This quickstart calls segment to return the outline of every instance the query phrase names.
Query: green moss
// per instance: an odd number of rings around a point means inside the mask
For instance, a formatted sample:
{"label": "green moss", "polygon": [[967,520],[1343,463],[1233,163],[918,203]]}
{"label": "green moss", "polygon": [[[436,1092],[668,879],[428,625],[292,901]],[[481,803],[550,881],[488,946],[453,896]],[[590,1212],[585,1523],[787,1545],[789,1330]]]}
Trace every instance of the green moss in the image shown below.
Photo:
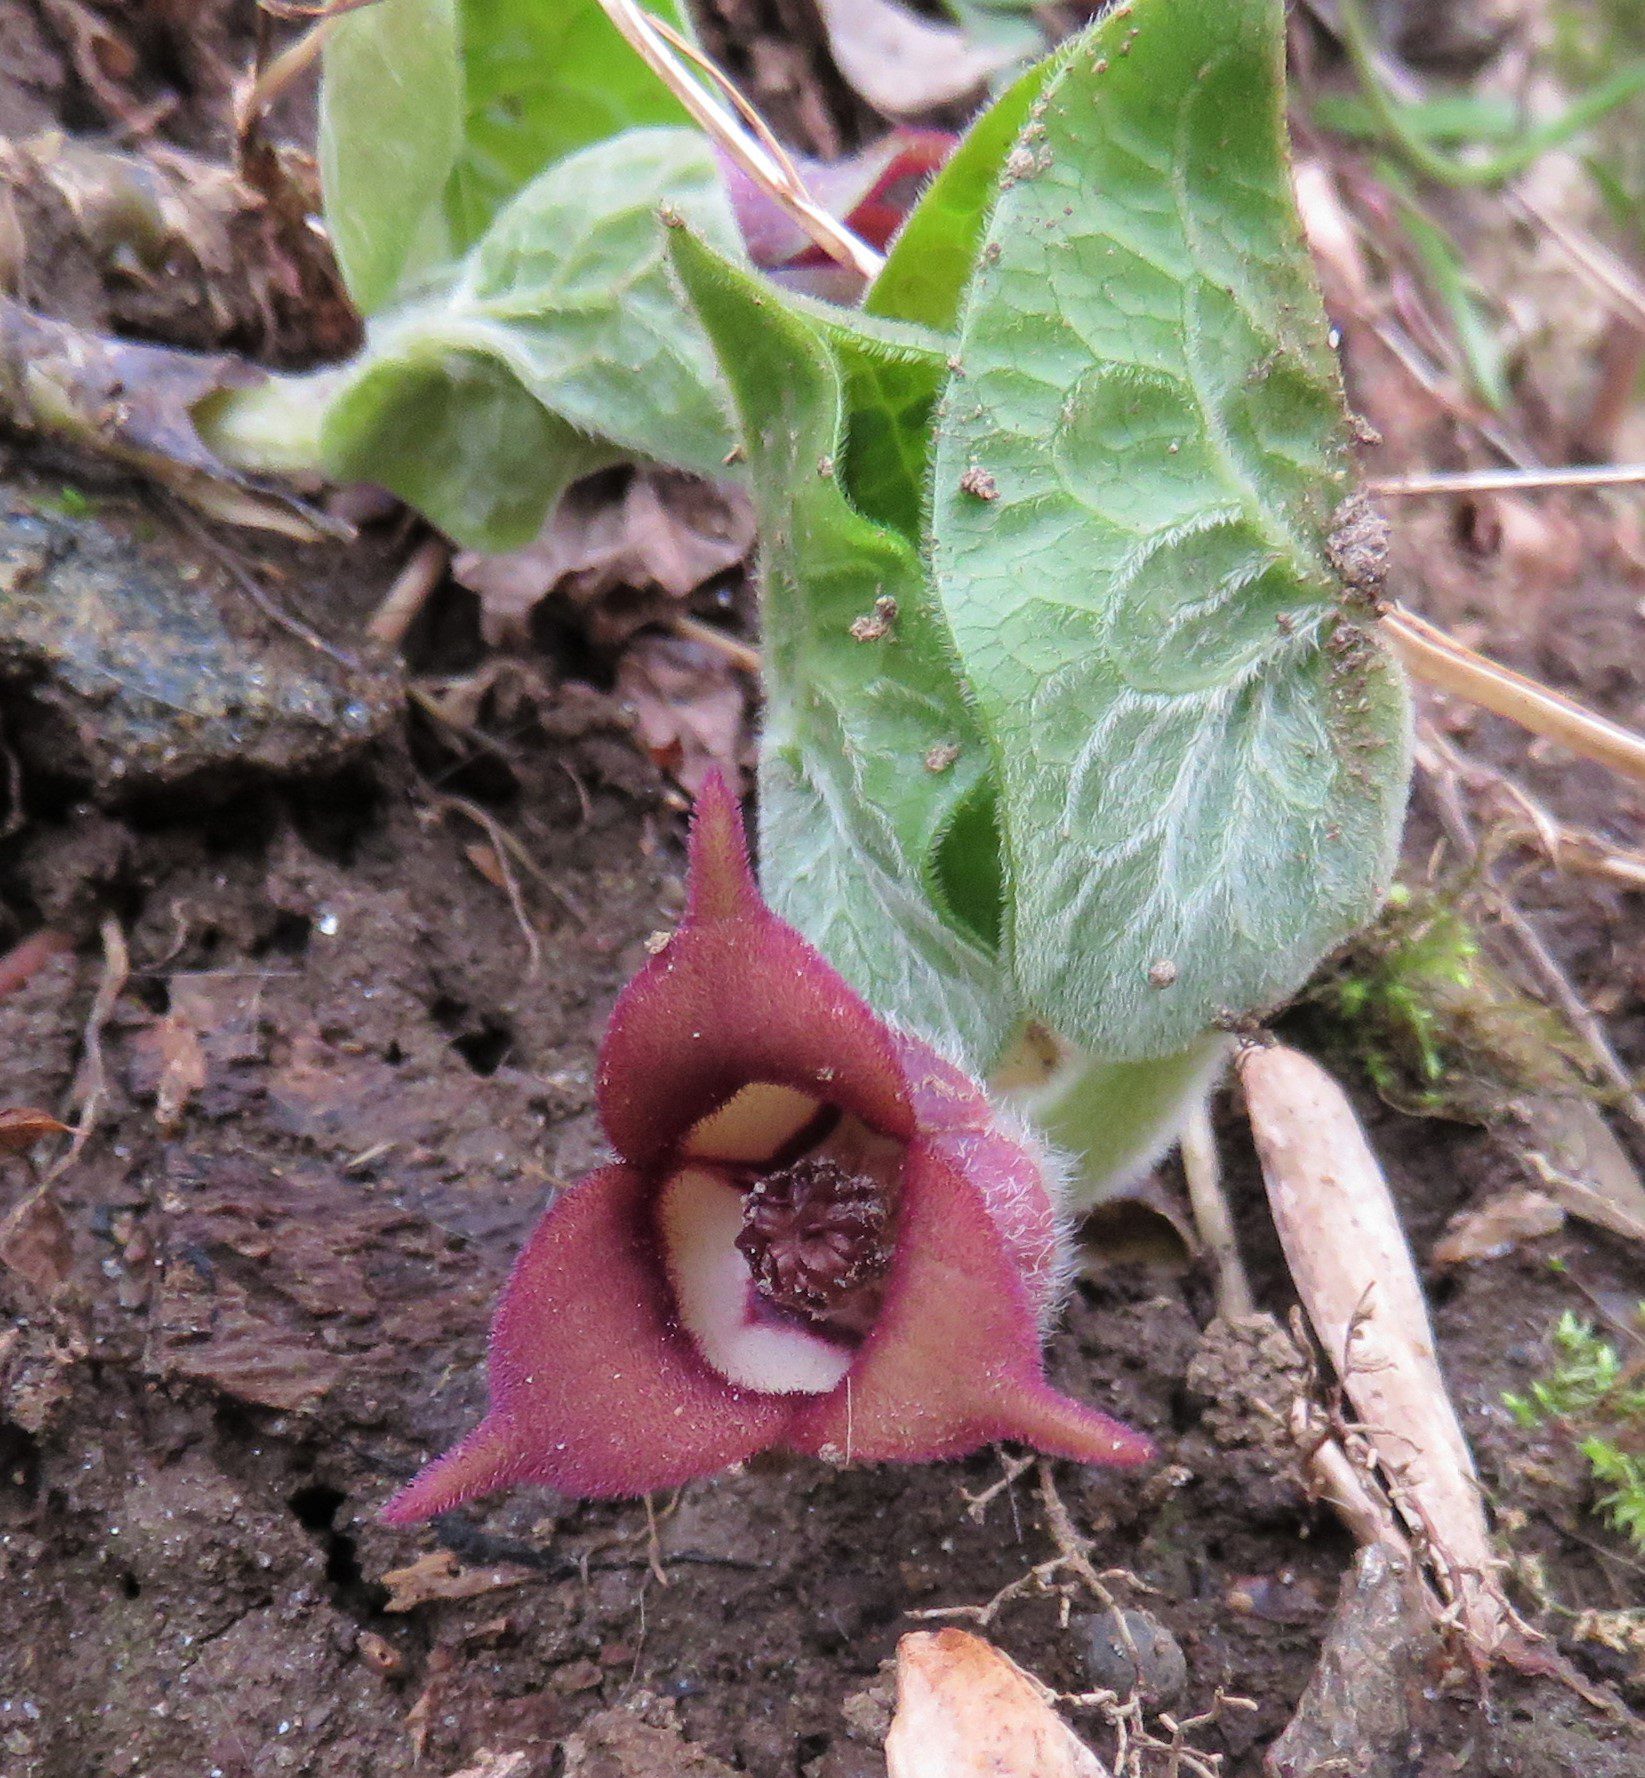
{"label": "green moss", "polygon": [[90,495],[77,486],[64,485],[61,489],[36,496],[36,506],[69,519],[83,519],[91,516],[96,510],[96,503]]}
{"label": "green moss", "polygon": [[1513,987],[1488,959],[1458,896],[1395,886],[1379,919],[1335,957],[1304,999],[1303,1009],[1326,1047],[1357,1062],[1385,1100],[1408,1112],[1483,1123],[1494,1121],[1514,1094],[1572,1087],[1570,1041],[1556,1017]]}
{"label": "green moss", "polygon": [[[1599,1493],[1594,1510],[1645,1554],[1645,1363],[1624,1361],[1616,1345],[1599,1334],[1592,1323],[1567,1310],[1552,1331],[1553,1364],[1547,1376],[1534,1380],[1526,1393],[1506,1393],[1503,1401],[1519,1424],[1529,1430],[1555,1426],[1576,1442]],[[1635,1316],[1645,1330],[1645,1302],[1640,1303]]]}

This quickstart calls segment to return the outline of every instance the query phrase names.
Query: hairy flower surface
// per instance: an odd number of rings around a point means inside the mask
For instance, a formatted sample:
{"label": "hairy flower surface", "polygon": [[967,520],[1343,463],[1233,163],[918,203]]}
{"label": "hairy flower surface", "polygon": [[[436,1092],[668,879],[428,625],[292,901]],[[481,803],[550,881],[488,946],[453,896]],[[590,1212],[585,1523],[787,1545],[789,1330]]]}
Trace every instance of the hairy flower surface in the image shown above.
{"label": "hairy flower surface", "polygon": [[386,1509],[389,1520],[410,1523],[511,1484],[540,1483],[577,1496],[626,1496],[683,1483],[773,1446],[838,1461],[923,1460],[959,1455],[1001,1438],[1092,1463],[1138,1465],[1154,1455],[1147,1438],[1054,1390],[1045,1378],[1041,1338],[1063,1278],[1061,1235],[1043,1155],[1031,1138],[1004,1126],[980,1088],[927,1045],[884,1024],[808,943],[764,906],[750,870],[736,801],[717,778],[700,797],[692,835],[687,910],[680,928],[620,996],[600,1055],[599,1112],[618,1159],[560,1193],[531,1236],[501,1300],[490,1339],[490,1412],[475,1433],[417,1477]]}

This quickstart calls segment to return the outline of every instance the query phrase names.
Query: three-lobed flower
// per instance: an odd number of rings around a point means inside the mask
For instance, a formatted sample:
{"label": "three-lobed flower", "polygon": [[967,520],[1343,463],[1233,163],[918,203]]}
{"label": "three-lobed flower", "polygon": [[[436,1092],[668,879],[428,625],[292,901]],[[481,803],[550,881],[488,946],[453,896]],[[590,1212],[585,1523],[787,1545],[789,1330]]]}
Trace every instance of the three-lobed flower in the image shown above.
{"label": "three-lobed flower", "polygon": [[558,1194],[528,1241],[498,1306],[489,1349],[490,1412],[469,1438],[425,1469],[386,1509],[390,1521],[413,1522],[509,1485],[539,1482],[576,1496],[619,1497],[681,1484],[775,1447],[841,1462],[944,1459],[1005,1438],[1088,1463],[1134,1466],[1154,1455],[1146,1437],[1057,1391],[1046,1379],[1042,1340],[1065,1283],[1065,1241],[1047,1155],[1031,1135],[1001,1117],[978,1085],[924,1042],[885,1023],[758,895],[734,798],[717,778],[700,797],[691,838],[687,909],[681,926],[620,995],[599,1057],[598,1110],[617,1159]]}

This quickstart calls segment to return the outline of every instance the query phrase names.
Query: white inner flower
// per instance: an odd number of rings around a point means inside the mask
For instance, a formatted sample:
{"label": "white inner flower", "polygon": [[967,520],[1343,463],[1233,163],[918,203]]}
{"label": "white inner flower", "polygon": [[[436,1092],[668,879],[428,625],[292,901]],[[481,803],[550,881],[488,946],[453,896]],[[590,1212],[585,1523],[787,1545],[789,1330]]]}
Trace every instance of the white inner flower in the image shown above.
{"label": "white inner flower", "polygon": [[852,1350],[773,1310],[757,1291],[750,1267],[735,1243],[743,1228],[743,1192],[707,1168],[688,1167],[674,1174],[662,1191],[658,1212],[668,1272],[680,1318],[707,1362],[730,1383],[763,1393],[828,1393],[844,1379],[853,1359]]}

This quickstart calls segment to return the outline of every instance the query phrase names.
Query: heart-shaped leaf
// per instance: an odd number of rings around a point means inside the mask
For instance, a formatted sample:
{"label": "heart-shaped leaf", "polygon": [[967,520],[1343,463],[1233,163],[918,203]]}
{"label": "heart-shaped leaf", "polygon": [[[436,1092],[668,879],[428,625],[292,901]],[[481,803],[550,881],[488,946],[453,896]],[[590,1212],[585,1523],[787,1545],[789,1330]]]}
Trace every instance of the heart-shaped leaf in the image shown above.
{"label": "heart-shaped leaf", "polygon": [[1007,885],[1005,946],[1026,999],[1095,1056],[1137,1059],[1183,1049],[1224,1011],[1262,1007],[1295,990],[1324,951],[1374,911],[1391,871],[1409,765],[1407,692],[1370,619],[1333,572],[1328,537],[1347,486],[1345,415],[1322,309],[1293,210],[1282,112],[1283,0],[1135,0],[1073,45],[1011,154],[961,320],[958,365],[945,393],[936,443],[933,519],[936,585],[997,761]]}

